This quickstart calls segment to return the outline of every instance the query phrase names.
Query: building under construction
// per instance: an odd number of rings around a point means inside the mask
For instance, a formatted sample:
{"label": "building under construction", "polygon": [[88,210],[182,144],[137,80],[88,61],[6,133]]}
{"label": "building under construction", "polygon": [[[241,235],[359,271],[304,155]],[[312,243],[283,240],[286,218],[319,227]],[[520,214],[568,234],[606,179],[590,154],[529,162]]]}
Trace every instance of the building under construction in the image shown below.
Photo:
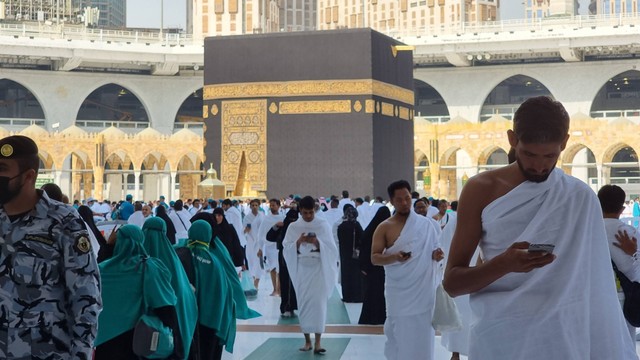
{"label": "building under construction", "polygon": [[126,4],[125,0],[0,0],[0,21],[9,22],[29,22],[33,21],[42,22],[73,24],[82,24],[93,27],[110,28],[124,28],[126,25]]}

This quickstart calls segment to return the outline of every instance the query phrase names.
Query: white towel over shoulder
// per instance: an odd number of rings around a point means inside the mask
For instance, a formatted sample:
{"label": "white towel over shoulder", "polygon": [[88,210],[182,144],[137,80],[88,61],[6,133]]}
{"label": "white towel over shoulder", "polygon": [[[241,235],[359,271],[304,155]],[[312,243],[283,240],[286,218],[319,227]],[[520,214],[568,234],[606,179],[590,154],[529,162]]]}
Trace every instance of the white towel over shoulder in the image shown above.
{"label": "white towel over shoulder", "polygon": [[510,273],[471,296],[471,306],[477,321],[472,327],[469,359],[508,359],[535,360],[564,359],[587,360],[614,359],[618,360],[637,359],[617,298],[601,210],[596,196],[586,184],[555,169],[546,181],[541,183],[525,182],[487,206],[482,213],[483,236],[480,242],[481,256],[486,261],[502,253],[514,242],[523,241],[554,244],[556,260],[548,266],[525,273]]}

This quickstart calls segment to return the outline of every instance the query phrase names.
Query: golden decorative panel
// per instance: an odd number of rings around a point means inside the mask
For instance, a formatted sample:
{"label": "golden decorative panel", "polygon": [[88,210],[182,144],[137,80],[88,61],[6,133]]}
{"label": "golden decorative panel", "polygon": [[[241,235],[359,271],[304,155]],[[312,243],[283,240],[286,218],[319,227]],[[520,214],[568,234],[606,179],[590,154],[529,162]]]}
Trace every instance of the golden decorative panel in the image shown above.
{"label": "golden decorative panel", "polygon": [[277,113],[278,109],[278,107],[276,103],[274,102],[273,101],[269,107],[269,111],[273,114]]}
{"label": "golden decorative panel", "polygon": [[203,118],[206,119],[208,118],[209,114],[209,106],[207,105],[203,105]]}
{"label": "golden decorative panel", "polygon": [[355,101],[353,107],[353,108],[356,112],[360,112],[362,109],[362,105],[360,101]]}
{"label": "golden decorative panel", "polygon": [[219,112],[219,109],[217,105],[215,104],[213,104],[211,108],[211,113],[213,116],[217,116]]}
{"label": "golden decorative panel", "polygon": [[234,190],[238,182],[249,183],[252,190],[266,191],[267,187],[267,100],[236,100],[221,102],[222,144],[221,179],[226,185],[228,190]]}
{"label": "golden decorative panel", "polygon": [[291,114],[312,114],[335,113],[351,113],[351,100],[328,100],[326,101],[300,101],[280,102],[280,114],[284,115]]}
{"label": "golden decorative panel", "polygon": [[406,120],[410,120],[410,109],[406,107],[402,106],[400,106],[399,109],[399,117],[402,119]]}
{"label": "golden decorative panel", "polygon": [[375,101],[372,99],[367,99],[365,102],[365,112],[368,113],[374,113],[375,111]]}
{"label": "golden decorative panel", "polygon": [[382,102],[381,109],[381,111],[380,111],[383,115],[393,117],[394,115],[394,108],[393,104]]}
{"label": "golden decorative panel", "polygon": [[374,95],[388,99],[398,101],[410,105],[414,105],[414,92],[394,85],[371,79],[358,79],[354,80],[320,80],[277,82],[264,82],[208,85],[204,87],[204,100],[228,99],[286,97],[309,96],[334,96],[357,95]]}

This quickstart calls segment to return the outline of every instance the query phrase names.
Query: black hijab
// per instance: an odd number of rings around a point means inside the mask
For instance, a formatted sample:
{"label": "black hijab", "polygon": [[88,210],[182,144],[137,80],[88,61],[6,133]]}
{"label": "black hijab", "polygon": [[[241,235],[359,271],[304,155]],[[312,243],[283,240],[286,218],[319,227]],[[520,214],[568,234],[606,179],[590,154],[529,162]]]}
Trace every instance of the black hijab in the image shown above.
{"label": "black hijab", "polygon": [[167,214],[167,209],[163,206],[161,205],[157,207],[156,212],[156,217],[158,217],[162,219],[166,224],[167,231],[166,234],[172,244],[176,244],[176,230],[174,225],[172,221]]}
{"label": "black hijab", "polygon": [[360,266],[363,271],[368,272],[374,266],[371,262],[371,251],[373,235],[376,229],[380,224],[391,216],[390,210],[387,206],[383,206],[378,209],[375,215],[368,225],[364,231],[361,241],[360,254]]}
{"label": "black hijab", "polygon": [[93,217],[93,212],[88,206],[82,205],[77,210],[80,216],[88,226],[89,230],[93,233],[101,247],[106,245],[106,241],[104,237],[95,224]]}

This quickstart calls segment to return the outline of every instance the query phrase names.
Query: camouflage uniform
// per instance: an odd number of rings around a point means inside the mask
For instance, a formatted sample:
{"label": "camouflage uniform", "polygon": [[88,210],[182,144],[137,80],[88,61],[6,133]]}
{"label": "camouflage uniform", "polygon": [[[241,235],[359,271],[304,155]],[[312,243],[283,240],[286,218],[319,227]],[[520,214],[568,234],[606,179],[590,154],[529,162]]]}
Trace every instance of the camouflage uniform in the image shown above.
{"label": "camouflage uniform", "polygon": [[38,190],[41,197],[32,211],[13,222],[0,206],[0,359],[91,359],[92,347],[96,335],[98,315],[102,307],[100,295],[100,280],[96,259],[91,247],[85,225],[72,207],[50,200],[46,194]]}

